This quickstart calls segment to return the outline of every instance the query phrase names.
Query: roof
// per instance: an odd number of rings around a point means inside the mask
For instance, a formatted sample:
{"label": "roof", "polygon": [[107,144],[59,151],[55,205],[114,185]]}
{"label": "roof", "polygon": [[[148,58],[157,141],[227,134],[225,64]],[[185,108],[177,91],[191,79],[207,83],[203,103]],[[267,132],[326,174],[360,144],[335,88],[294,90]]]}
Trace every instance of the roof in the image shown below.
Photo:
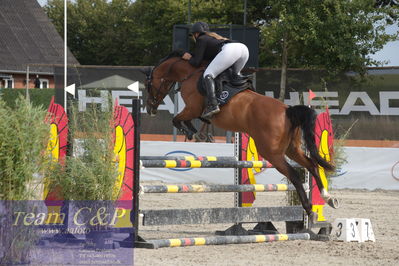
{"label": "roof", "polygon": [[[113,75],[102,79],[81,86],[81,88],[97,88],[102,89],[102,88],[125,89],[131,84],[137,80],[130,79],[119,75]],[[139,83],[140,89],[144,89],[144,85],[141,83],[140,84]]]}
{"label": "roof", "polygon": [[[81,65],[68,68],[68,84],[75,83],[77,87],[87,89],[95,88],[100,89],[122,89],[120,88],[126,89],[126,87],[136,81],[141,81],[145,80],[145,74],[141,72],[148,67],[141,66],[112,66],[96,65],[98,66],[90,65]],[[62,64],[54,67],[55,72],[54,76],[56,88],[62,88],[64,80],[63,78],[64,70]],[[144,88],[141,83],[139,88]]]}
{"label": "roof", "polygon": [[[10,73],[26,72],[27,65],[31,63],[30,70],[31,73],[53,73],[53,67],[43,66],[34,66],[34,64],[64,64],[64,42],[47,16],[43,9],[36,0],[0,0],[0,72],[5,73]],[[68,64],[80,64],[77,60],[68,49]]]}

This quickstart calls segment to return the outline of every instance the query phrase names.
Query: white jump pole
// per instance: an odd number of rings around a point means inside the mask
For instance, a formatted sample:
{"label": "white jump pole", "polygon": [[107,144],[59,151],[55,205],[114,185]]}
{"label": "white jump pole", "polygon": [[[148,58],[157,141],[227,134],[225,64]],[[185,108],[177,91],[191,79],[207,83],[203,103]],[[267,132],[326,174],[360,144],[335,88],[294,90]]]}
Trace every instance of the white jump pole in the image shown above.
{"label": "white jump pole", "polygon": [[67,0],[64,0],[64,108],[66,113],[67,111],[67,93],[66,89],[67,85]]}

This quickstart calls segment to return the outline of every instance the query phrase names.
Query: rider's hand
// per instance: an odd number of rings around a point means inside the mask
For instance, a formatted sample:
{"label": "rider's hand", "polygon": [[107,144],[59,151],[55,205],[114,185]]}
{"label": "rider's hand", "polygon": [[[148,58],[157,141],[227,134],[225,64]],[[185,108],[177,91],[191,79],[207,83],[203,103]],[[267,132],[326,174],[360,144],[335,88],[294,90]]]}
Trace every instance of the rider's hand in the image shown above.
{"label": "rider's hand", "polygon": [[185,54],[184,52],[184,56],[183,54],[182,59],[187,60],[188,60],[193,56],[191,54],[186,52]]}

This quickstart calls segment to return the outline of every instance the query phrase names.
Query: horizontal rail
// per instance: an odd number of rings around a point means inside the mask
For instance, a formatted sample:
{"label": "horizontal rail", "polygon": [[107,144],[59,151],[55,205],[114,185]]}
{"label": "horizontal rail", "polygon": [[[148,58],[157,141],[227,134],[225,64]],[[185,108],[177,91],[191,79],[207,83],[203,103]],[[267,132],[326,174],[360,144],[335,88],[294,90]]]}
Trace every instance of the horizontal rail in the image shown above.
{"label": "horizontal rail", "polygon": [[148,244],[152,244],[151,248],[174,247],[194,246],[205,245],[220,245],[233,244],[256,243],[260,243],[277,241],[300,240],[309,240],[311,236],[307,233],[299,233],[295,234],[283,234],[261,235],[254,235],[232,236],[213,236],[209,237],[187,238],[166,239],[156,240],[147,240]]}
{"label": "horizontal rail", "polygon": [[252,184],[234,185],[222,185],[220,184],[210,185],[181,184],[183,185],[144,185],[140,186],[140,191],[143,193],[200,193],[223,192],[261,192],[284,191],[294,191],[295,189],[293,185],[281,184],[258,184],[250,185]]}
{"label": "horizontal rail", "polygon": [[[212,160],[187,160],[171,159],[167,160],[161,159],[148,159],[150,157],[146,156],[147,157],[139,157],[142,158],[147,158],[145,159],[140,159],[141,167],[152,168],[275,168],[270,162],[266,161],[238,161],[232,158]],[[299,168],[303,166],[301,166],[295,162],[289,162],[290,165],[295,168]],[[158,157],[162,158],[163,156]]]}
{"label": "horizontal rail", "polygon": [[212,161],[188,160],[141,160],[141,166],[148,168],[270,168],[272,167],[270,163],[265,161],[234,161],[230,160]]}
{"label": "horizontal rail", "polygon": [[141,215],[143,218],[142,223],[144,226],[163,225],[197,224],[240,223],[274,222],[291,221],[303,221],[303,208],[300,206],[284,206],[282,207],[252,207],[242,208],[238,207],[228,208],[204,208],[182,209],[145,210],[140,211]]}
{"label": "horizontal rail", "polygon": [[229,160],[233,161],[237,161],[237,158],[233,156],[140,156],[140,160],[191,160],[210,161],[220,161],[220,160],[224,161]]}

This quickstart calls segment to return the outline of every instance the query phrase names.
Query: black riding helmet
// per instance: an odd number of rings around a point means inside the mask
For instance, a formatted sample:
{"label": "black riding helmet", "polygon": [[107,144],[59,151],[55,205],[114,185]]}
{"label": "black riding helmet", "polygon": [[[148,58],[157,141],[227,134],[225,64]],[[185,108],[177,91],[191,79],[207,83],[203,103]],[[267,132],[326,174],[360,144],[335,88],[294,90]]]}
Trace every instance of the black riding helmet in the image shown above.
{"label": "black riding helmet", "polygon": [[196,33],[204,33],[209,31],[209,27],[207,23],[203,22],[197,22],[194,24],[193,25],[191,29],[191,34]]}

